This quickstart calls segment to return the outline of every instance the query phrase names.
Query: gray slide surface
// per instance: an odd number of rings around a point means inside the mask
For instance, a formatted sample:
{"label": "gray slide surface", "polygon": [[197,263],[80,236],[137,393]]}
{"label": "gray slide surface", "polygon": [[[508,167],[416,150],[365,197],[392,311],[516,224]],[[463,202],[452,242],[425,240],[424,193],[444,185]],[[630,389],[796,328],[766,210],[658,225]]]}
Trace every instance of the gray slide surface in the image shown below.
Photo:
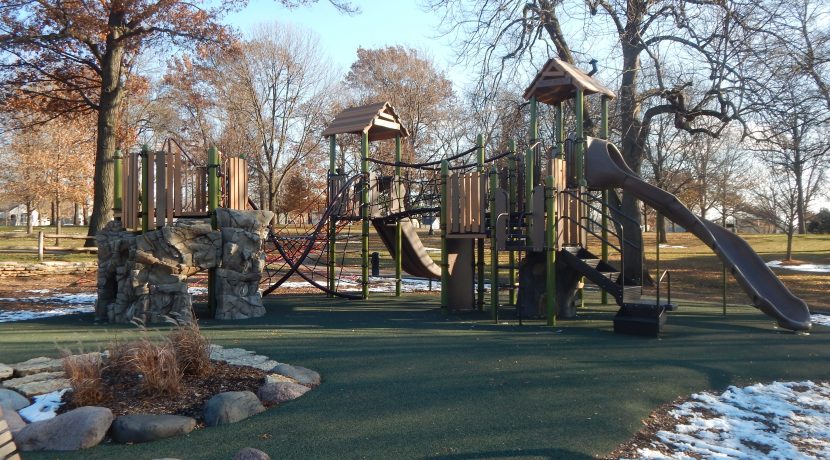
{"label": "gray slide surface", "polygon": [[[413,276],[441,280],[441,267],[432,260],[418,235],[414,226],[408,218],[400,219],[402,239],[401,245],[402,249],[402,258],[401,262],[403,271]],[[385,223],[383,219],[372,219],[373,225],[384,244],[393,258],[396,257],[395,239],[396,223]]]}
{"label": "gray slide surface", "polygon": [[745,240],[716,224],[699,218],[687,208],[673,195],[644,181],[627,166],[619,150],[612,143],[589,137],[585,160],[585,171],[588,184],[593,188],[608,188],[619,187],[632,194],[671,220],[682,226],[710,247],[726,265],[757,308],[775,319],[780,326],[792,330],[809,330],[811,326],[811,316],[806,302],[791,293]]}

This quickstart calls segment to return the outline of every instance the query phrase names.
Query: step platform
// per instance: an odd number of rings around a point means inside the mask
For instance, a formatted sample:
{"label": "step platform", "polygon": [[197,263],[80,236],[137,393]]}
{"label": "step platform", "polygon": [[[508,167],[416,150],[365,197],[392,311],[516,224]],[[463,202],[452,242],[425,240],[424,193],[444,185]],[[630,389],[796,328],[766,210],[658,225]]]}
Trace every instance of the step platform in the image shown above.
{"label": "step platform", "polygon": [[661,333],[667,318],[667,305],[641,304],[633,304],[626,303],[620,309],[615,316],[613,321],[614,325],[614,332],[617,333],[651,337],[656,337]]}

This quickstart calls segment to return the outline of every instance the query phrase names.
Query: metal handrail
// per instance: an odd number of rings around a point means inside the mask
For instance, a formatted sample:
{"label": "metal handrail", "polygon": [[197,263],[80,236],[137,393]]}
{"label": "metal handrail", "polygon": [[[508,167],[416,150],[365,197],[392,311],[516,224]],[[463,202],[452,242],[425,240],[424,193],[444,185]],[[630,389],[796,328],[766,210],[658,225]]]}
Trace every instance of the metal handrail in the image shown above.
{"label": "metal handrail", "polygon": [[[561,220],[565,219],[569,220],[606,243],[620,254],[621,261],[622,261],[623,255],[622,250],[612,243],[602,238],[602,236],[597,234],[570,216],[560,216],[557,222],[557,225]],[[625,291],[625,263],[620,263],[620,278],[621,282],[620,297],[620,303],[624,303]],[[623,237],[622,241],[626,241]]]}
{"label": "metal handrail", "polygon": [[669,270],[665,270],[662,274],[658,276],[656,287],[656,306],[660,306],[660,299],[661,285],[664,277],[667,278],[668,287],[667,298],[667,303],[671,305],[671,273]]}
{"label": "metal handrail", "polygon": [[[576,195],[572,190],[562,190],[561,192],[567,194],[571,196],[579,202],[584,204],[591,209],[597,212],[602,216],[606,217],[616,223],[619,224],[620,228],[623,228],[622,223],[609,214],[605,213],[599,208],[595,207],[585,200]],[[614,236],[622,240],[619,234],[614,231],[609,232]],[[602,225],[594,219],[587,219],[590,221],[598,225]],[[638,249],[640,248],[632,243],[631,243],[629,244]]]}
{"label": "metal handrail", "polygon": [[[641,224],[628,215],[617,209],[611,206],[607,206],[611,211],[615,212],[620,216],[624,218],[630,222],[635,224],[638,226]],[[594,197],[588,193],[586,191],[585,194],[592,198],[592,201],[598,202],[602,201],[598,198]]]}

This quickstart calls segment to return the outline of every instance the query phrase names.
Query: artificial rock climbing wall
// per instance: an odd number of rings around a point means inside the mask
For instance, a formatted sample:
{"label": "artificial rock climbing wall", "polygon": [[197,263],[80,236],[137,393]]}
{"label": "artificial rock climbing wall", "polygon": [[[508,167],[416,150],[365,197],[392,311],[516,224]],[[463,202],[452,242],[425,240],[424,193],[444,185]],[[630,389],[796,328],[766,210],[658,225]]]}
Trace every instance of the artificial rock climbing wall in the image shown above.
{"label": "artificial rock climbing wall", "polygon": [[207,219],[178,219],[175,224],[141,234],[124,231],[120,221],[112,221],[97,236],[98,250],[98,299],[96,307],[96,318],[113,322],[128,322],[136,320],[146,323],[160,322],[171,318],[184,323],[192,321],[192,300],[187,288],[187,278],[200,271],[216,267],[216,290],[217,306],[215,314],[216,319],[240,319],[261,316],[265,313],[258,287],[264,263],[263,243],[267,235],[267,226],[273,217],[270,211],[242,211],[217,208],[218,230],[213,230]]}

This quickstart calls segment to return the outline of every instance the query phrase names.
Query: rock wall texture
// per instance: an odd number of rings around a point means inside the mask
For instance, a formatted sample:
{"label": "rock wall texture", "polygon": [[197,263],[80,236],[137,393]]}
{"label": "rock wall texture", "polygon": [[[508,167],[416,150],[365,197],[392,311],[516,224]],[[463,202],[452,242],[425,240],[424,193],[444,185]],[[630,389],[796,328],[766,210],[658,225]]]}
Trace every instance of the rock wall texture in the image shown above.
{"label": "rock wall texture", "polygon": [[96,315],[111,322],[128,322],[136,320],[146,323],[160,322],[170,318],[186,323],[192,320],[192,300],[187,288],[187,279],[199,271],[216,268],[216,319],[239,319],[262,316],[265,312],[258,286],[264,264],[263,243],[267,235],[267,226],[274,215],[268,211],[241,211],[219,208],[216,213],[219,230],[214,230],[206,219],[179,219],[175,224],[141,234],[126,232],[119,221],[112,221],[97,236],[98,250],[98,302],[96,306]]}

